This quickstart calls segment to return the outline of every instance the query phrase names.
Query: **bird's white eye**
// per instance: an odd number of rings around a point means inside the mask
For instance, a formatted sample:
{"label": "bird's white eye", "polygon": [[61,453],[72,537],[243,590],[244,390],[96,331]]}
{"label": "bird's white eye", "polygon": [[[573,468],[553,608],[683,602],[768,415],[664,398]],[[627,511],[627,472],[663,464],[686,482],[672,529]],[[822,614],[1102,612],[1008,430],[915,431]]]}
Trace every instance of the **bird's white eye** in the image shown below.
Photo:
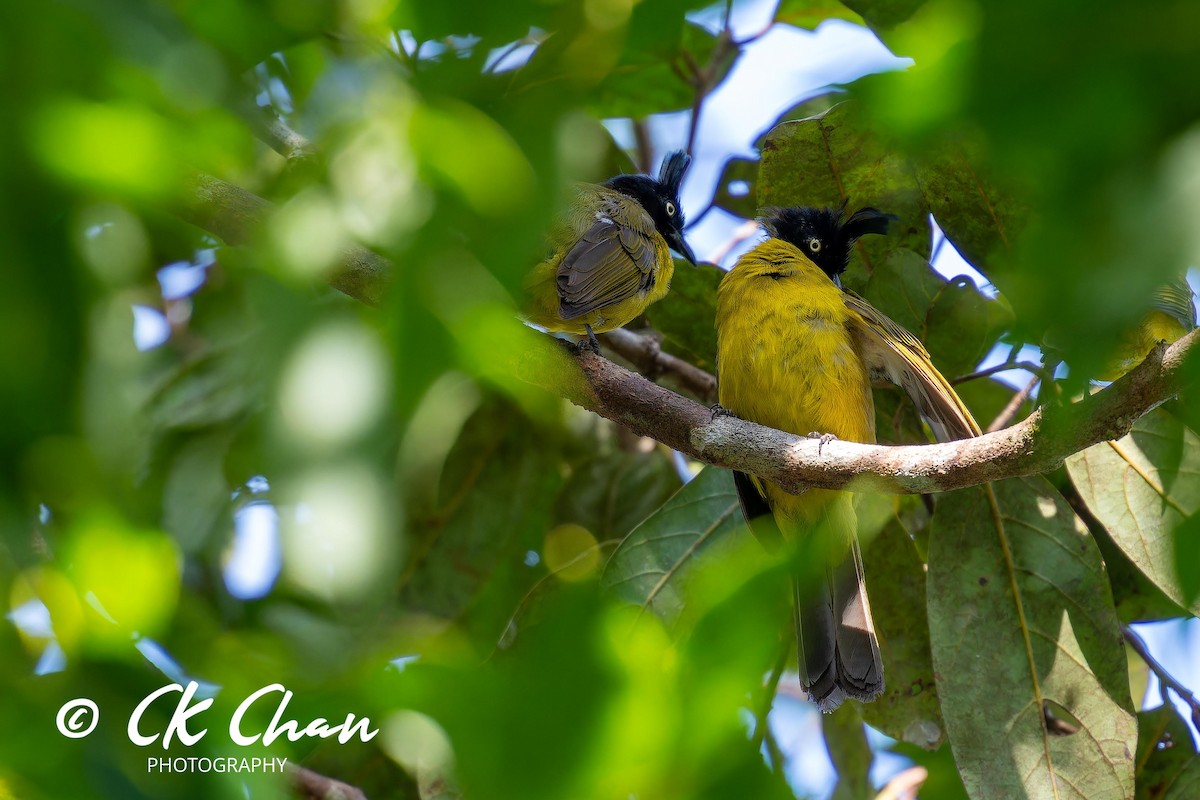
{"label": "bird's white eye", "polygon": [[811,238],[808,242],[808,246],[810,251],[815,254],[821,251],[822,245],[820,240],[816,238]]}
{"label": "bird's white eye", "polygon": [[676,212],[676,208],[674,204],[668,201],[666,204],[665,209],[668,216],[674,216]]}

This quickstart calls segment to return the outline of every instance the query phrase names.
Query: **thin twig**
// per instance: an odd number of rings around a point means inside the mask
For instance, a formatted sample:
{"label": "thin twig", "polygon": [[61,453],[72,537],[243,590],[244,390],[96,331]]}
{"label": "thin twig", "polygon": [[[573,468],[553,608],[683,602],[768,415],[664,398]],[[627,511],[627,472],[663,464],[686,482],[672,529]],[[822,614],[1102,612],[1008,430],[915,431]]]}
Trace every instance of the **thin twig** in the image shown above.
{"label": "thin twig", "polygon": [[636,151],[636,166],[643,174],[652,174],[653,147],[647,120],[643,118],[633,120],[633,127]]}
{"label": "thin twig", "polygon": [[716,249],[706,260],[711,263],[719,265],[738,245],[758,234],[761,228],[760,223],[756,220],[747,220],[736,228],[729,240]]}
{"label": "thin twig", "polygon": [[1000,430],[1008,426],[1013,420],[1023,404],[1028,400],[1034,387],[1043,379],[1040,375],[1035,374],[1023,389],[1014,394],[1006,406],[987,427],[985,432],[990,433]]}
{"label": "thin twig", "polygon": [[494,74],[500,65],[519,48],[528,43],[524,37],[513,42],[496,58],[492,62],[484,71],[484,74]]}
{"label": "thin twig", "polygon": [[[1200,727],[1200,702],[1191,690],[1186,687],[1167,671],[1163,666],[1150,652],[1144,640],[1128,625],[1123,625],[1122,629],[1125,639],[1158,678],[1162,687],[1166,687],[1175,692],[1190,709],[1193,724]],[[1165,703],[1166,695],[1164,690],[1163,697]]]}
{"label": "thin twig", "polygon": [[1022,361],[1005,361],[1007,362],[978,371],[956,377],[951,380],[952,385],[957,385],[967,382],[992,376],[998,373],[1013,370],[1023,370],[1038,375],[1042,369],[1041,365]]}
{"label": "thin twig", "polygon": [[289,764],[287,770],[294,786],[303,800],[367,800],[366,796],[360,789],[320,774],[309,769]]}
{"label": "thin twig", "polygon": [[682,387],[703,402],[715,402],[717,385],[715,376],[682,359],[663,351],[657,339],[650,336],[640,335],[620,328],[601,335],[599,338],[603,345],[631,363],[652,381],[665,372],[677,377]]}
{"label": "thin twig", "polygon": [[877,796],[874,800],[916,800],[917,792],[928,778],[928,770],[924,767],[917,765],[904,770],[893,777]]}

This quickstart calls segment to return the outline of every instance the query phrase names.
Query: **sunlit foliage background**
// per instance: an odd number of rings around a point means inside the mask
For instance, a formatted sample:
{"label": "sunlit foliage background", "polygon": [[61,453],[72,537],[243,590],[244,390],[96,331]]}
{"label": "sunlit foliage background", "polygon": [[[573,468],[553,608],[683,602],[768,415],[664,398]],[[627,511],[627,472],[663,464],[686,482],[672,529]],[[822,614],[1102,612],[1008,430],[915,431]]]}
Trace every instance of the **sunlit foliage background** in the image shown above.
{"label": "sunlit foliage background", "polygon": [[[282,740],[268,750],[382,798],[795,797],[816,738],[780,740],[763,726],[784,647],[781,572],[740,529],[726,474],[710,469],[668,501],[699,468],[517,379],[533,332],[514,321],[521,281],[574,182],[654,166],[665,148],[705,143],[651,136],[655,115],[703,108],[746,47],[703,0],[343,0],[0,3],[0,225],[5,281],[0,297],[1,594],[9,620],[0,626],[0,798],[292,796],[284,777],[147,774],[145,759],[164,751],[128,744],[124,721],[140,699],[166,682],[196,680],[216,699],[202,743],[170,755],[266,755],[234,747],[223,728],[240,698],[276,681],[296,692],[288,713],[301,721],[367,714],[383,731],[369,744]],[[812,28],[833,17],[869,26],[911,68],[857,80],[843,96],[801,94],[751,158],[722,154],[709,213],[749,219],[762,204],[868,202],[902,217],[895,236],[866,244],[846,281],[924,340],[947,377],[1042,354],[1063,380],[1014,409],[1018,418],[1038,399],[1077,397],[1150,305],[1155,290],[1200,260],[1200,13],[1191,4],[941,0],[780,0],[772,25]],[[1139,714],[1147,668],[1121,652],[1119,622],[1187,616],[1199,611],[1197,406],[1184,398],[1147,417],[1123,459],[1092,451],[1042,482],[1005,486],[1016,524],[1039,518],[1060,537],[1082,537],[1085,568],[1047,566],[1053,624],[1083,642],[1085,681],[1107,704],[1063,745],[1068,778],[1109,768],[1068,749],[1111,721],[1115,783],[1089,798],[1133,796],[1181,797],[1200,784],[1190,731],[1169,708]],[[1017,792],[1020,778],[985,776],[988,763],[1029,757],[1007,716],[1027,706],[1019,647],[990,656],[1015,687],[962,661],[935,694],[933,656],[964,596],[943,593],[965,574],[979,504],[964,493],[930,511],[920,498],[875,499],[863,515],[871,590],[883,630],[891,691],[861,714],[891,739],[866,734],[855,706],[823,721],[840,797],[872,797],[871,752],[891,749],[931,770],[921,797],[983,797],[980,780]],[[678,269],[676,291],[633,327],[657,329],[667,349],[712,370],[714,268]],[[216,176],[274,202],[269,223],[234,248],[193,225],[198,173]],[[395,267],[375,308],[327,287],[353,242],[385,255]],[[877,392],[882,441],[922,441],[927,435],[898,392]],[[932,217],[986,281],[948,280],[931,268]],[[91,738],[67,741],[53,726],[59,705],[81,695],[97,701],[102,719]],[[1012,386],[982,377],[958,387],[985,426],[1014,398]],[[1005,641],[985,607],[959,652]],[[1014,533],[1034,575],[1041,557],[1034,540]],[[171,709],[160,703],[144,727],[163,726]],[[305,137],[292,152],[277,122]]]}

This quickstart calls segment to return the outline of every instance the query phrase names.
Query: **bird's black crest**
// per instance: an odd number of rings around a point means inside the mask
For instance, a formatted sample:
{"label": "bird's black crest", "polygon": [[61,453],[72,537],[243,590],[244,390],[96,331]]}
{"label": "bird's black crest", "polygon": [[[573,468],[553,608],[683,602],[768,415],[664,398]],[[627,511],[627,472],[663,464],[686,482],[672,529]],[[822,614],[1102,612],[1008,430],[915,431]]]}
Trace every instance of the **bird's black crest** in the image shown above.
{"label": "bird's black crest", "polygon": [[851,248],[860,237],[867,234],[886,234],[890,221],[897,218],[871,207],[862,208],[845,217],[846,202],[837,207],[806,207],[766,208],[760,221],[771,236],[788,242],[795,246],[832,278],[837,278],[848,266]]}
{"label": "bird's black crest", "polygon": [[660,167],[658,181],[673,195],[678,196],[681,183],[692,159],[685,151],[672,151],[666,155]]}

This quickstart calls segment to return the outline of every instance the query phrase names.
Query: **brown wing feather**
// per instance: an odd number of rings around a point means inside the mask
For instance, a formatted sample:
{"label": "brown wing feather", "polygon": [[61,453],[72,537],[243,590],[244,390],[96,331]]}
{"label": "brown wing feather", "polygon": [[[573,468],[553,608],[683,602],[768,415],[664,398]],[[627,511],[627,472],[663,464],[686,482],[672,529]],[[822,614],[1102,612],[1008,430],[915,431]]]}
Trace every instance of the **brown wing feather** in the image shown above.
{"label": "brown wing feather", "polygon": [[563,258],[556,275],[560,304],[560,316],[566,321],[630,298],[652,287],[655,261],[655,244],[639,231],[602,216],[594,223]]}
{"label": "brown wing feather", "polygon": [[919,413],[933,431],[937,441],[947,441],[980,435],[981,429],[951,385],[934,367],[927,351],[917,338],[853,292],[845,291],[846,306],[855,313],[852,325],[864,359],[873,377],[881,377],[901,387],[913,401]]}

